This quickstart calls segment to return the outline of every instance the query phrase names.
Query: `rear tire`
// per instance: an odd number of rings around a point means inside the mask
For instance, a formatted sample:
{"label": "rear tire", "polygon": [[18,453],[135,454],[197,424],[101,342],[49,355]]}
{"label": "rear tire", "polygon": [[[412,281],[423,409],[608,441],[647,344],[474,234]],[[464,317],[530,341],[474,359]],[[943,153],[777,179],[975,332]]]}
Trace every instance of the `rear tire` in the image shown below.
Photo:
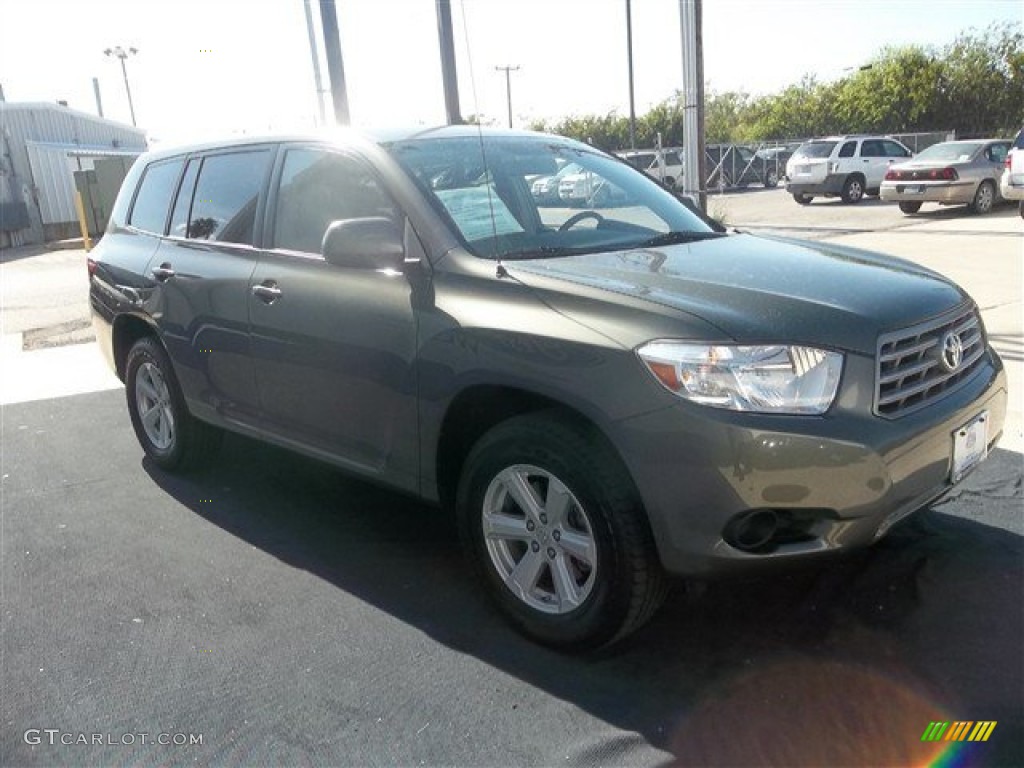
{"label": "rear tire", "polygon": [[137,437],[147,456],[161,468],[170,471],[182,471],[202,465],[215,454],[222,440],[222,431],[194,418],[187,409],[169,357],[160,343],[154,337],[144,337],[135,343],[128,353],[125,365],[125,389],[130,418]]}
{"label": "rear tire", "polygon": [[922,202],[899,202],[899,209],[905,214],[914,214],[918,212],[922,206]]}
{"label": "rear tire", "polygon": [[591,649],[610,644],[635,630],[650,618],[663,601],[667,587],[643,510],[629,475],[616,456],[579,425],[554,411],[514,417],[489,430],[472,449],[462,471],[456,502],[461,538],[474,567],[504,614],[517,629],[538,642],[561,649]]}
{"label": "rear tire", "polygon": [[983,215],[989,213],[993,209],[996,198],[995,184],[990,180],[984,180],[979,186],[972,201],[968,207],[970,211],[976,214]]}
{"label": "rear tire", "polygon": [[814,199],[813,196],[807,195],[800,193],[793,193],[792,197],[798,204],[803,205],[809,205],[812,201]]}
{"label": "rear tire", "polygon": [[849,204],[854,204],[858,203],[863,199],[865,192],[864,179],[857,175],[850,175],[844,182],[841,195],[843,202]]}
{"label": "rear tire", "polygon": [[765,175],[764,184],[765,188],[774,188],[778,186],[779,179],[778,172],[774,170],[768,170]]}

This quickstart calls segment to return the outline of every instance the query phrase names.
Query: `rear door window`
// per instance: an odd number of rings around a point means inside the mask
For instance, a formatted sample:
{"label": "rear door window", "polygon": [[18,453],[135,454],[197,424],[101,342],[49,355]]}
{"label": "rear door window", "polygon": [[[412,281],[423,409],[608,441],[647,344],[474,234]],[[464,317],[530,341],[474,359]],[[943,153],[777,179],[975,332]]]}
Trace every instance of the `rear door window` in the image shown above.
{"label": "rear door window", "polygon": [[878,140],[866,140],[862,142],[861,157],[884,157],[886,154],[882,142]]}
{"label": "rear door window", "polygon": [[209,155],[203,159],[192,204],[187,237],[196,239],[252,245],[256,211],[263,180],[267,170],[270,154],[268,149]]}
{"label": "rear door window", "polygon": [[844,143],[838,155],[841,158],[847,158],[854,157],[856,152],[856,141],[849,141]]}
{"label": "rear door window", "polygon": [[160,235],[164,234],[171,201],[185,160],[178,158],[151,164],[144,173],[129,218],[129,225],[138,229]]}

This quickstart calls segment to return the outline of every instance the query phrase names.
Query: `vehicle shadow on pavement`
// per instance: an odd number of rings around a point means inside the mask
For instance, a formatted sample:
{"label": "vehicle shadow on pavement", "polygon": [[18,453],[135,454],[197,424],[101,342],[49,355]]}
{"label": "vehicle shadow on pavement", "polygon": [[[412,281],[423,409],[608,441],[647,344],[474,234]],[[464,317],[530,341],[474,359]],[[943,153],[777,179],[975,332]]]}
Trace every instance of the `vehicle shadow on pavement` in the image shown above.
{"label": "vehicle shadow on pavement", "polygon": [[[162,489],[205,519],[292,566],[310,572],[462,654],[470,655],[675,755],[677,765],[802,764],[923,764],[941,756],[939,747],[920,740],[931,720],[993,720],[999,723],[988,743],[959,745],[961,764],[1024,765],[1024,657],[1024,538],[1020,535],[1021,455],[999,450],[938,509],[911,517],[871,549],[815,567],[714,584],[694,595],[678,588],[652,623],[616,649],[585,657],[554,653],[520,638],[497,614],[461,557],[454,522],[448,515],[412,500],[344,476],[327,466],[232,435],[215,467],[203,475],[169,476],[145,460],[144,468]],[[596,762],[616,761],[604,743]],[[215,493],[217,505],[199,503]]]}

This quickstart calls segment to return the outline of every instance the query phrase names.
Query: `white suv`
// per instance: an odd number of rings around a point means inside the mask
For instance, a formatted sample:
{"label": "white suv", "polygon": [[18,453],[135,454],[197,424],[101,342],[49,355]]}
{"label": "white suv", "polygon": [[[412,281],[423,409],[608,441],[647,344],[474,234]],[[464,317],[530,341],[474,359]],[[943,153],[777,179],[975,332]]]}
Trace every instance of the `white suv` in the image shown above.
{"label": "white suv", "polygon": [[1000,193],[1005,200],[1019,200],[1020,217],[1024,218],[1024,127],[1017,135],[1005,161],[1005,167],[1000,182]]}
{"label": "white suv", "polygon": [[839,196],[847,203],[857,203],[867,194],[877,195],[882,181],[891,164],[904,161],[913,156],[911,150],[894,139],[876,136],[836,136],[806,142],[799,147],[788,162],[786,169],[786,189],[797,203],[807,205],[816,196],[834,197]]}
{"label": "white suv", "polygon": [[671,189],[675,187],[677,181],[681,180],[683,169],[683,164],[679,152],[675,150],[655,150],[643,150],[619,152],[618,156],[636,168],[642,171]]}

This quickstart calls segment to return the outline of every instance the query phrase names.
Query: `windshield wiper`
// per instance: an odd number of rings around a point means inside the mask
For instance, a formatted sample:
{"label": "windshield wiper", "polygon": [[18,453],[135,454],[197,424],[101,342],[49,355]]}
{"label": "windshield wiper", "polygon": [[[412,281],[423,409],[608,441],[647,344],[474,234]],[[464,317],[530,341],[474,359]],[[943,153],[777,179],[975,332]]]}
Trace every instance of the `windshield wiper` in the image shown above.
{"label": "windshield wiper", "polygon": [[636,247],[645,248],[651,248],[676,244],[687,243],[726,236],[724,233],[716,232],[693,232],[673,231],[657,235],[639,243]]}

